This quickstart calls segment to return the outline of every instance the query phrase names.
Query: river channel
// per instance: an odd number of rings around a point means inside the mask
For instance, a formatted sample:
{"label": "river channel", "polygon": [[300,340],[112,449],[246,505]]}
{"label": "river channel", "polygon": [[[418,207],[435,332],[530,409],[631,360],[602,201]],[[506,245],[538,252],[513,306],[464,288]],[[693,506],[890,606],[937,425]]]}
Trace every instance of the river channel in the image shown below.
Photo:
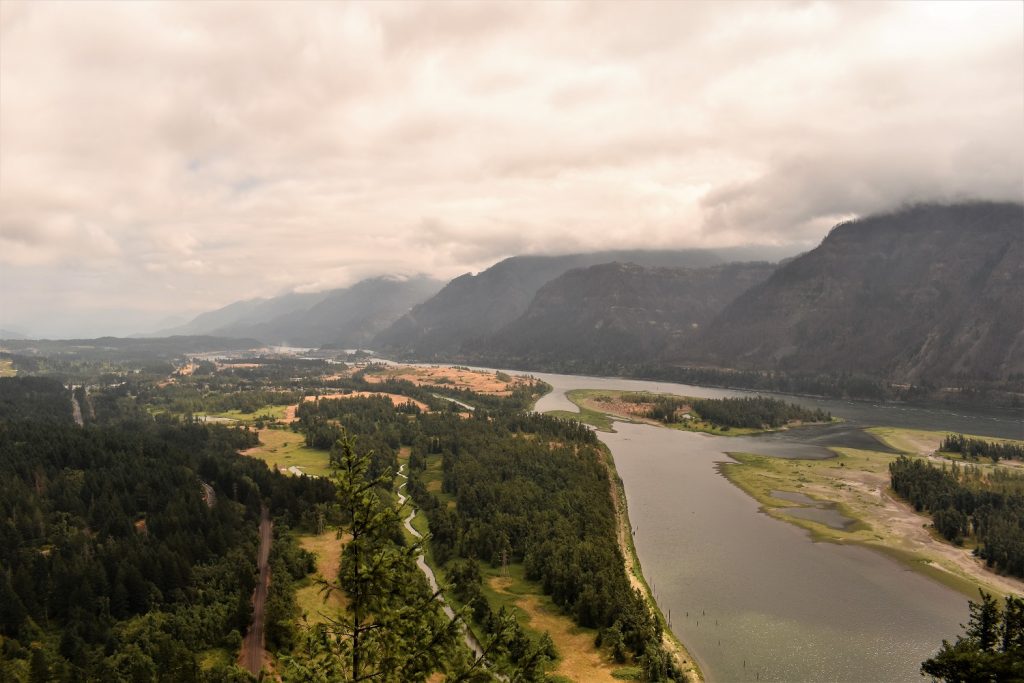
{"label": "river channel", "polygon": [[[846,421],[840,425],[805,428],[756,437],[719,437],[635,424],[615,423],[616,432],[599,434],[611,450],[625,488],[639,559],[659,605],[710,681],[920,681],[919,663],[936,651],[943,638],[952,639],[968,617],[966,597],[911,570],[884,555],[861,547],[812,542],[806,531],[758,512],[759,504],[720,475],[715,464],[730,460],[725,451],[746,451],[782,457],[818,458],[831,456],[825,445],[886,448],[861,428],[873,425],[900,426],[1019,438],[1024,428],[1021,416],[1010,413],[973,414],[960,411],[790,397],[783,398],[827,409]],[[614,388],[665,392],[702,397],[746,395],[742,392],[657,382],[533,373],[555,389],[537,403],[537,411],[577,409],[563,394],[574,388]]]}

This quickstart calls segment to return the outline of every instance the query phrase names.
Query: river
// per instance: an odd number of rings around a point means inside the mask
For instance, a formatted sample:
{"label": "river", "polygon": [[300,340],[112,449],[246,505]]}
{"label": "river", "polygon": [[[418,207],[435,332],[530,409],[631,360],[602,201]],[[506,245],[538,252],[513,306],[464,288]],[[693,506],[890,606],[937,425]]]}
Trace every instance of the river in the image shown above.
{"label": "river", "polygon": [[[730,461],[724,451],[746,451],[785,457],[818,458],[831,455],[825,445],[885,448],[861,428],[874,425],[953,430],[977,434],[1020,438],[1024,428],[1021,416],[1006,412],[985,413],[781,396],[802,404],[823,408],[844,419],[843,424],[799,429],[755,437],[716,437],[643,425],[615,423],[616,432],[599,434],[611,450],[624,485],[640,563],[664,614],[671,615],[673,631],[685,642],[710,681],[920,681],[919,663],[936,651],[943,638],[953,639],[967,618],[967,601],[962,595],[911,570],[880,553],[861,547],[812,542],[806,531],[758,512],[759,504],[718,474],[716,463]],[[577,409],[563,394],[574,388],[611,388],[666,392],[702,397],[749,395],[745,392],[659,382],[533,373],[555,389],[536,404],[539,411]]]}

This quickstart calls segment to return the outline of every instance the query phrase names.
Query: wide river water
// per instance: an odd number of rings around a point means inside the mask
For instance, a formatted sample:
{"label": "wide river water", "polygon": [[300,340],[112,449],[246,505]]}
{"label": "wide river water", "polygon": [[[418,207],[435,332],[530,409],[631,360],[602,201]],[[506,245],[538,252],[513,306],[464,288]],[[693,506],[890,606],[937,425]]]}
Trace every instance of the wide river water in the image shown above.
{"label": "wide river water", "polygon": [[[919,663],[936,651],[943,638],[954,639],[967,617],[967,598],[911,570],[884,555],[861,547],[811,542],[808,532],[759,512],[759,504],[719,474],[716,463],[731,461],[725,451],[743,451],[783,457],[815,458],[830,457],[827,444],[886,449],[861,428],[874,425],[953,430],[976,434],[1022,438],[1024,419],[1017,413],[982,413],[781,396],[802,404],[825,408],[845,420],[842,424],[798,429],[756,437],[719,437],[635,424],[615,423],[616,433],[599,433],[611,450],[625,488],[639,559],[659,604],[676,633],[691,650],[709,681],[920,681]],[[536,373],[554,389],[537,403],[537,411],[577,410],[564,393],[577,388],[646,390],[702,397],[749,395],[745,392],[660,382]]]}

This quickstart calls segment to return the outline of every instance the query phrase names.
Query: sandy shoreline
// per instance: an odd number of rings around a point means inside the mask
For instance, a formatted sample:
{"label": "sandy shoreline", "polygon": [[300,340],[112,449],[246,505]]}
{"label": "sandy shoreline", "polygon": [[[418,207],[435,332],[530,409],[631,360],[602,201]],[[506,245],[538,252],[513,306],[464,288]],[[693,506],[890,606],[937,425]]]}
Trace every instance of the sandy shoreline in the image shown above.
{"label": "sandy shoreline", "polygon": [[602,443],[601,447],[605,451],[612,497],[616,513],[618,543],[625,562],[625,568],[632,587],[639,590],[662,625],[663,631],[663,646],[674,658],[677,664],[685,673],[690,681],[700,682],[705,680],[702,671],[693,655],[671,629],[665,617],[661,611],[643,574],[632,536],[632,527],[628,513],[628,504],[622,482],[615,468],[613,455],[608,447]]}

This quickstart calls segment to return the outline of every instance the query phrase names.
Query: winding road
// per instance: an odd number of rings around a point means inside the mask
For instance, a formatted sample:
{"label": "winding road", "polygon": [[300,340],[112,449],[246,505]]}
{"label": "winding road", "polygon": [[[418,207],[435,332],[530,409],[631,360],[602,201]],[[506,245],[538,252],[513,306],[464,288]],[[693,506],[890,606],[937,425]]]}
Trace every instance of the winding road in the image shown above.
{"label": "winding road", "polygon": [[[432,569],[426,562],[421,548],[416,559],[416,564],[426,577],[433,592],[437,594],[437,599],[442,605],[442,609],[449,619],[454,620],[456,616],[454,610],[448,605],[443,596],[439,591],[439,585]],[[482,646],[465,624],[460,624],[464,640],[476,658],[481,658],[484,654]],[[398,488],[397,493],[400,505],[404,505],[409,498],[400,491],[407,485],[408,477],[404,472],[406,465],[402,463],[397,474],[405,480]],[[405,527],[417,540],[422,540],[423,536],[411,525],[416,513],[414,508],[403,521]]]}

